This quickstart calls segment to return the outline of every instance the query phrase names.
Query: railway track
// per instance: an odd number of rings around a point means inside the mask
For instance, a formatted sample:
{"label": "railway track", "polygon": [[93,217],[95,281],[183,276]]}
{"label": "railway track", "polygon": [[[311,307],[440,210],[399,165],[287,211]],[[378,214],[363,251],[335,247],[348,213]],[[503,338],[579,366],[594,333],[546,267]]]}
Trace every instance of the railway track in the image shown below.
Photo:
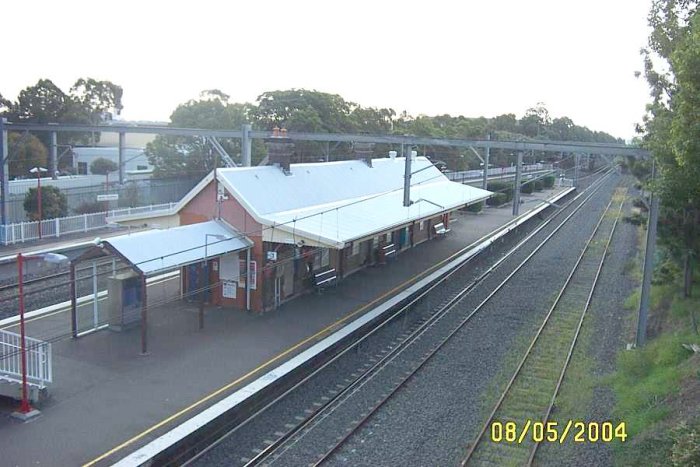
{"label": "railway track", "polygon": [[[329,397],[305,418],[284,433],[278,432],[276,440],[266,440],[266,446],[250,458],[242,457],[240,463],[247,466],[258,465],[294,465],[301,461],[317,465],[326,461],[376,412],[398,391],[506,284],[596,193],[605,182],[604,178],[590,190],[569,201],[494,264],[467,285],[452,286],[452,292],[423,319],[419,321],[407,332],[403,334],[388,347],[381,358],[367,365],[343,386],[333,391],[333,396]],[[471,291],[514,255],[535,244],[534,248],[478,306],[461,317],[456,307]],[[193,465],[249,421],[232,429],[191,460]],[[322,371],[350,349],[346,350],[318,369],[277,399],[271,405]],[[457,272],[458,267],[439,282],[447,282]],[[424,297],[439,284],[435,284],[418,299]],[[366,395],[381,393],[379,400]],[[326,448],[321,452],[317,447],[322,445]],[[265,410],[269,405],[252,417]],[[344,427],[339,432],[338,426]]]}
{"label": "railway track", "polygon": [[[616,197],[621,198],[616,214],[612,217],[609,210],[615,199],[611,200],[581,252],[577,261],[519,364],[481,430],[470,446],[461,465],[531,465],[540,443],[534,440],[542,438],[534,432],[535,422],[542,422],[541,427],[546,426],[553,409],[557,395],[576,344],[624,204],[624,190],[619,189]],[[502,428],[509,421],[515,429],[511,440],[505,439],[501,430],[493,434],[494,427]]]}

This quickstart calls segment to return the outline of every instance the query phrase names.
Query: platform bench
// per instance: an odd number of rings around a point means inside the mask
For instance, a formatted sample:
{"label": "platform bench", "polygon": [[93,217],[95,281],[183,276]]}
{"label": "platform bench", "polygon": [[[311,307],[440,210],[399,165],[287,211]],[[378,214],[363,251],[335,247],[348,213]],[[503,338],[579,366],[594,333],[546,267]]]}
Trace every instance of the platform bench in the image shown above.
{"label": "platform bench", "polygon": [[437,236],[444,236],[451,231],[450,229],[445,227],[444,223],[440,222],[440,223],[434,225],[433,227]]}
{"label": "platform bench", "polygon": [[314,284],[318,293],[327,288],[331,286],[335,286],[337,283],[337,274],[335,269],[331,268],[314,274]]}
{"label": "platform bench", "polygon": [[387,260],[393,258],[396,254],[396,250],[395,245],[392,243],[382,246],[380,249],[380,263],[386,263]]}

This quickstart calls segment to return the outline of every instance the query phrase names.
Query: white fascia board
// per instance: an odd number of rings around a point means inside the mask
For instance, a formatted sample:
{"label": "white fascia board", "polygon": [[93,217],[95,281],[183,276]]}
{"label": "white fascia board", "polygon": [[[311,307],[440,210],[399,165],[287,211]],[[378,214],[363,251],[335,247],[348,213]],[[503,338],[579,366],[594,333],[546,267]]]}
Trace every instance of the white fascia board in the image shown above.
{"label": "white fascia board", "polygon": [[282,239],[286,240],[293,239],[297,237],[308,240],[308,244],[314,244],[311,246],[318,246],[326,248],[341,249],[345,247],[345,243],[334,239],[307,232],[307,231],[284,224],[276,224],[275,222],[263,218],[261,223],[267,228],[263,234],[263,240],[278,243],[286,243],[293,244],[293,241],[285,242],[280,242],[281,238],[275,239],[276,232],[280,231],[287,236]]}

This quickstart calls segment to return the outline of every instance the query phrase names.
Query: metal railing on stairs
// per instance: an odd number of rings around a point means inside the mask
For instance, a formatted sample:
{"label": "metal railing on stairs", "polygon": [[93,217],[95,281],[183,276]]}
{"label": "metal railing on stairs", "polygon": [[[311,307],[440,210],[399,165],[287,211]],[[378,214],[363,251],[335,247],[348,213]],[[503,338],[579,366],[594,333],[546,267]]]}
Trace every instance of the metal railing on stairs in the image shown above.
{"label": "metal railing on stairs", "polygon": [[[43,389],[52,381],[52,363],[51,344],[34,338],[25,337],[27,360],[27,383]],[[21,347],[21,338],[20,334],[0,329],[0,379],[21,384],[22,380]]]}

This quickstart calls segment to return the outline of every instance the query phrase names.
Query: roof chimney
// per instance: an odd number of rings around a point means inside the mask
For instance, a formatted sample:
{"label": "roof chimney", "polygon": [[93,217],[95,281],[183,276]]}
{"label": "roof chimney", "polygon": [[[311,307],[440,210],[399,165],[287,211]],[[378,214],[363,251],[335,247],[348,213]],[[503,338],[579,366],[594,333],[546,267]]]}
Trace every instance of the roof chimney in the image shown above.
{"label": "roof chimney", "polygon": [[280,168],[287,175],[291,175],[290,166],[291,157],[294,150],[294,143],[287,136],[287,130],[275,127],[270,138],[265,139],[265,143],[268,151],[268,157],[269,165],[274,165]]}
{"label": "roof chimney", "polygon": [[366,163],[370,167],[372,167],[372,158],[374,146],[374,143],[355,142],[353,145],[353,152],[356,160],[361,160]]}

